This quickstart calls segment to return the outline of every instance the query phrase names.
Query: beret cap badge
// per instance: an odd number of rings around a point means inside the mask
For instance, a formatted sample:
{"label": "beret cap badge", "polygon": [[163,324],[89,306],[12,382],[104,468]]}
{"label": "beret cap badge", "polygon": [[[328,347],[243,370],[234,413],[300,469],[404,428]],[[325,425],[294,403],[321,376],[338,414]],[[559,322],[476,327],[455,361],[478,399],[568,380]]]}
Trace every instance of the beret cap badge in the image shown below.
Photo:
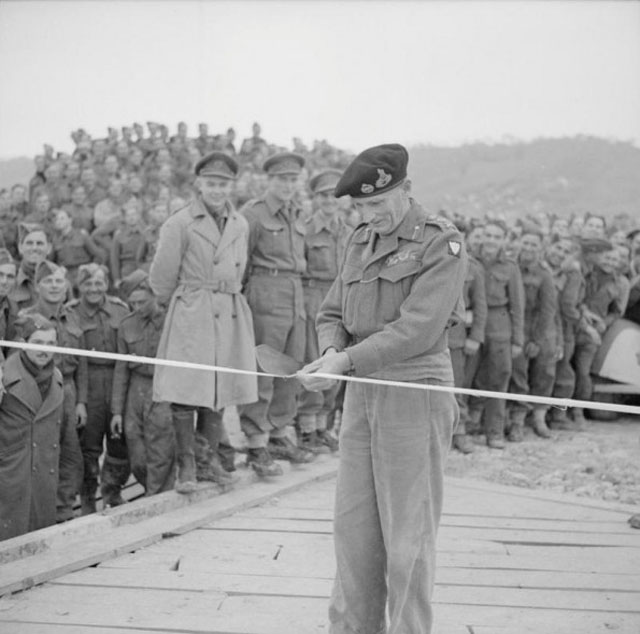
{"label": "beret cap badge", "polygon": [[375,184],[376,188],[382,188],[386,186],[392,179],[392,175],[388,174],[382,169],[378,168],[377,171],[379,177]]}
{"label": "beret cap badge", "polygon": [[372,193],[374,190],[374,186],[370,184],[366,183],[363,183],[361,187],[361,192],[367,194]]}

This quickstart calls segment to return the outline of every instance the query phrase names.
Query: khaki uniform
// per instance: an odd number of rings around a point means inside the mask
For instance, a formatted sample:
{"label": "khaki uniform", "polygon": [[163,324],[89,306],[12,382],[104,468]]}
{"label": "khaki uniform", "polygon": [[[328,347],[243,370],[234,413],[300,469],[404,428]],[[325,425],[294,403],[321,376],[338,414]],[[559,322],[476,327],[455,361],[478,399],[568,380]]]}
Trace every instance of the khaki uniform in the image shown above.
{"label": "khaki uniform", "polygon": [[[332,634],[394,632],[429,632],[432,621],[431,595],[434,583],[436,534],[442,507],[443,468],[457,419],[455,397],[447,393],[348,383],[340,436],[340,466],[337,483],[334,534],[338,566],[329,611]],[[461,235],[449,222],[426,214],[413,200],[409,212],[392,235],[379,237],[375,250],[368,256],[371,229],[361,224],[350,240],[339,275],[322,304],[317,320],[320,351],[331,347],[348,352],[356,376],[451,385],[454,379],[445,333],[453,314],[462,319],[461,301],[467,258]],[[385,626],[385,606],[388,590],[389,630]]]}
{"label": "khaki uniform", "polygon": [[[143,485],[147,496],[173,489],[175,474],[175,440],[170,408],[167,402],[154,402],[152,398],[154,366],[135,362],[116,361],[114,374],[111,407],[112,414],[123,416],[124,430],[132,472],[138,481]],[[117,353],[151,357],[156,355],[164,321],[164,311],[157,310],[146,317],[133,312],[123,319],[118,330]]]}
{"label": "khaki uniform", "polygon": [[581,314],[581,307],[584,299],[585,289],[585,281],[579,263],[573,262],[565,269],[561,269],[553,273],[554,283],[558,296],[558,312],[560,319],[563,347],[563,357],[556,364],[555,382],[552,394],[554,398],[572,398],[575,387],[575,373],[570,362],[574,354],[577,329]]}
{"label": "khaki uniform", "polygon": [[[601,271],[598,267],[594,267],[585,277],[585,294],[584,305],[603,320],[607,328],[622,315],[623,305],[622,290],[618,282],[616,274],[607,274]],[[591,367],[600,342],[594,342],[588,333],[578,327],[573,363],[576,376],[576,383],[574,396],[575,400],[591,400],[593,388],[591,377]]]}
{"label": "khaki uniform", "polygon": [[89,235],[85,229],[72,228],[66,235],[56,234],[52,241],[52,252],[51,257],[52,261],[59,265],[63,266],[67,269],[68,277],[73,287],[76,287],[76,281],[78,268],[82,265],[92,262],[102,262],[103,258],[103,252],[96,244]]}
{"label": "khaki uniform", "polygon": [[94,229],[94,208],[87,204],[81,205],[77,205],[70,203],[64,207],[71,217],[73,227],[79,229],[83,229],[90,234]]}
{"label": "khaki uniform", "polygon": [[[252,310],[256,345],[266,344],[302,362],[304,358],[305,344],[305,321],[304,298],[301,278],[306,269],[304,234],[305,228],[300,209],[291,205],[284,208],[268,193],[264,198],[249,202],[242,210],[249,224],[249,275],[245,290],[248,303]],[[276,378],[258,377],[258,402],[242,407],[241,425],[250,442],[262,447],[266,439],[266,434],[271,431],[276,435],[283,433],[286,426],[292,424],[296,413],[296,382]]]}
{"label": "khaki uniform", "polygon": [[12,301],[16,304],[19,311],[34,304],[38,297],[38,293],[33,278],[33,274],[25,269],[22,263],[18,268],[15,285],[9,296]]}
{"label": "khaki uniform", "polygon": [[[317,213],[305,221],[305,252],[307,263],[307,270],[302,280],[306,318],[306,341],[304,362],[309,363],[320,356],[315,320],[321,304],[338,273],[342,237],[349,229],[337,220],[325,224]],[[334,408],[338,389],[338,385],[322,392],[313,392],[302,389],[299,395],[297,419],[300,429],[303,433],[326,429],[327,425],[327,418]]]}
{"label": "khaki uniform", "polygon": [[[78,384],[87,382],[87,357],[78,357],[71,355],[55,353],[54,364],[60,370],[63,380],[63,415],[61,423],[59,466],[59,478],[57,492],[57,521],[64,521],[73,518],[73,507],[83,479],[83,459],[76,427],[77,419],[76,412]],[[57,346],[81,349],[82,332],[75,316],[67,306],[54,307],[39,299],[34,305],[23,310],[21,314],[28,315],[37,313],[43,316],[55,325],[57,334]]]}
{"label": "khaki uniform", "polygon": [[[516,262],[501,254],[494,262],[485,262],[480,258],[485,270],[485,284],[488,312],[484,343],[481,347],[478,367],[473,386],[480,390],[503,392],[507,390],[512,371],[512,345],[524,346],[524,291],[520,270]],[[503,437],[505,422],[505,401],[493,398],[487,399],[474,397],[469,400],[470,416],[476,418],[471,412],[484,410],[484,428],[488,437]]]}
{"label": "khaki uniform", "polygon": [[[105,485],[119,490],[129,477],[129,465],[125,440],[112,437],[110,432],[112,387],[115,361],[98,358],[88,358],[88,366],[87,379],[78,383],[78,402],[87,404],[87,423],[80,433],[80,440],[84,462],[84,476],[81,497],[92,500],[96,490],[99,468],[98,460],[103,450],[103,443],[106,436],[106,453],[101,476],[104,497]],[[118,298],[107,296],[103,304],[97,307],[89,306],[81,300],[74,300],[67,305],[76,317],[82,332],[81,344],[84,349],[105,352],[117,352],[116,333],[121,321],[130,311],[127,305]]]}
{"label": "khaki uniform", "polygon": [[121,280],[138,268],[138,253],[144,241],[143,230],[141,226],[130,226],[122,225],[114,234],[110,250],[110,271],[112,279],[114,283]]}
{"label": "khaki uniform", "polygon": [[[525,297],[524,325],[525,347],[522,353],[513,360],[512,374],[509,391],[518,394],[532,394],[538,396],[550,396],[553,390],[555,375],[555,352],[557,340],[556,331],[557,294],[551,273],[543,262],[537,262],[529,266],[520,265]],[[514,402],[509,405],[512,412],[522,412],[528,409],[523,402]],[[530,342],[536,345],[539,351],[534,357],[527,357],[527,346]],[[537,404],[532,408],[546,410],[548,406]]]}

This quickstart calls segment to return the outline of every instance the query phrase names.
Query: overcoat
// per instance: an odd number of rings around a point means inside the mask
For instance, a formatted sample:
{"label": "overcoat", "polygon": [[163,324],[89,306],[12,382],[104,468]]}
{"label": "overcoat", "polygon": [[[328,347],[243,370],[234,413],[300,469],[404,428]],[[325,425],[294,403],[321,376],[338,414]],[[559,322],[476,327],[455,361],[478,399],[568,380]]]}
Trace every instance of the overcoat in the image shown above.
{"label": "overcoat", "polygon": [[5,390],[0,406],[0,506],[0,540],[5,539],[54,524],[56,520],[56,494],[58,479],[61,425],[63,413],[63,380],[58,368],[54,369],[51,385],[43,401],[35,379],[23,365],[19,352],[10,356],[4,365],[2,382]]}
{"label": "overcoat", "polygon": [[[252,371],[256,370],[254,333],[251,311],[241,291],[241,283],[247,262],[249,228],[246,220],[228,204],[225,226],[222,233],[200,199],[196,199],[174,213],[161,228],[158,246],[150,270],[150,284],[160,304],[168,304],[167,314],[157,353],[158,358],[220,366]],[[218,411],[226,406],[250,403],[257,400],[257,381],[256,376],[190,369],[157,366],[154,375],[153,400],[207,407]]]}

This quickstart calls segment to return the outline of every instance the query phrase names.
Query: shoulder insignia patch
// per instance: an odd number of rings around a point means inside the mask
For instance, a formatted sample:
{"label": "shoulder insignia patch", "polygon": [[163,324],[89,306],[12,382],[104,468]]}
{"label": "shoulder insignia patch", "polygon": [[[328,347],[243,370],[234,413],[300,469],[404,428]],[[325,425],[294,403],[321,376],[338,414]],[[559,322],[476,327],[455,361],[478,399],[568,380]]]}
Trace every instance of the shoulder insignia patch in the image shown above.
{"label": "shoulder insignia patch", "polygon": [[447,244],[448,246],[448,253],[451,255],[459,258],[462,249],[462,245],[460,241],[453,240],[449,240]]}
{"label": "shoulder insignia patch", "polygon": [[442,216],[434,215],[429,215],[425,220],[426,224],[434,225],[439,227],[443,230],[453,230],[458,231],[457,227],[450,221]]}

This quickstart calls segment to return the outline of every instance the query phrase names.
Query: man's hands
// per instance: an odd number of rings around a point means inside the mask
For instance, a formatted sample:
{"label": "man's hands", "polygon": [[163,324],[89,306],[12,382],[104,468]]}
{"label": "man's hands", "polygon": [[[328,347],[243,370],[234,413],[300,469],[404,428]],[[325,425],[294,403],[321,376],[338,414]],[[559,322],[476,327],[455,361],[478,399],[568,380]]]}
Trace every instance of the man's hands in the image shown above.
{"label": "man's hands", "polygon": [[335,383],[335,379],[330,379],[313,376],[317,373],[339,375],[346,373],[352,364],[346,352],[338,352],[333,348],[329,348],[322,357],[308,364],[299,371],[296,376],[306,390],[313,391],[322,391],[330,388]]}
{"label": "man's hands", "polygon": [[81,429],[85,427],[87,419],[87,411],[85,403],[78,403],[76,406],[76,428]]}
{"label": "man's hands", "polygon": [[464,345],[464,354],[468,356],[472,356],[478,352],[480,346],[479,342],[469,338],[466,338]]}
{"label": "man's hands", "polygon": [[122,415],[113,415],[111,420],[110,427],[111,434],[113,438],[118,439],[122,437],[123,429],[123,419]]}

